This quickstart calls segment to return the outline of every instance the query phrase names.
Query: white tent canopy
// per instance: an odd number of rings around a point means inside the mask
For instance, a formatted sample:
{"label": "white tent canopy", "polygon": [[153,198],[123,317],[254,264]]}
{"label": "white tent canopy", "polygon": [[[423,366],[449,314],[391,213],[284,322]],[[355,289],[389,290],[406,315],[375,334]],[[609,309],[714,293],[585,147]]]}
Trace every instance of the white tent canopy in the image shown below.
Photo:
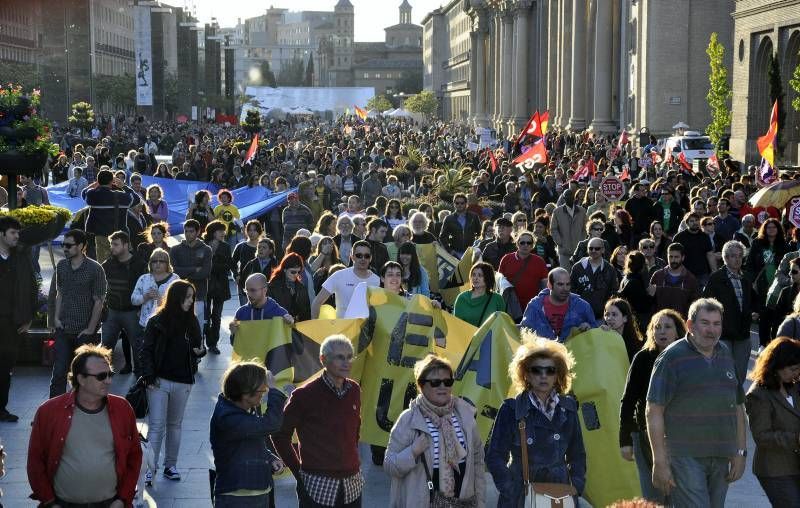
{"label": "white tent canopy", "polygon": [[414,115],[410,112],[402,108],[398,108],[387,115],[387,116],[394,117],[400,117],[413,118]]}
{"label": "white tent canopy", "polygon": [[392,114],[397,109],[391,108],[387,110],[382,112],[383,117],[384,116],[388,116]]}
{"label": "white tent canopy", "polygon": [[343,113],[348,107],[351,111],[355,105],[362,107],[375,95],[375,89],[371,87],[283,87],[275,88],[259,86],[248,86],[245,91],[246,96],[252,97],[252,103],[242,107],[241,120],[245,117],[247,110],[257,107],[263,114],[274,108],[282,108],[284,112],[290,113],[294,110],[301,108],[313,112],[320,112],[331,111],[336,115]]}

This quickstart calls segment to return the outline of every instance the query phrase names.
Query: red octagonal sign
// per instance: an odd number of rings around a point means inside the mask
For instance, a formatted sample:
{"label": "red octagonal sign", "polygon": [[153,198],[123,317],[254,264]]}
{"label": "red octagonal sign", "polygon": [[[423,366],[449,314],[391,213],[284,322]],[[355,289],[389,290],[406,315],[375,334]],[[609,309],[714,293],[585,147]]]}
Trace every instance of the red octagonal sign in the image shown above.
{"label": "red octagonal sign", "polygon": [[794,198],[791,203],[789,210],[788,218],[791,223],[796,227],[800,228],[800,198]]}
{"label": "red octagonal sign", "polygon": [[619,201],[624,194],[624,187],[622,181],[615,177],[605,177],[600,184],[600,190],[609,201]]}

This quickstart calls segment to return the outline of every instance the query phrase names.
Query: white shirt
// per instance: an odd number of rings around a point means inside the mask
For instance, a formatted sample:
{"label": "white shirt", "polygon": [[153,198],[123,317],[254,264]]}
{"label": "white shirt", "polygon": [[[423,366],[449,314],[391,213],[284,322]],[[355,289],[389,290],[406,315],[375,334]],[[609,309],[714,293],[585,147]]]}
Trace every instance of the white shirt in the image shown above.
{"label": "white shirt", "polygon": [[337,318],[341,318],[344,316],[356,286],[360,283],[366,283],[367,286],[376,287],[380,287],[380,279],[377,275],[370,271],[369,276],[365,278],[358,277],[355,273],[354,268],[350,267],[336,272],[332,275],[323,283],[322,288],[330,293],[335,295]]}

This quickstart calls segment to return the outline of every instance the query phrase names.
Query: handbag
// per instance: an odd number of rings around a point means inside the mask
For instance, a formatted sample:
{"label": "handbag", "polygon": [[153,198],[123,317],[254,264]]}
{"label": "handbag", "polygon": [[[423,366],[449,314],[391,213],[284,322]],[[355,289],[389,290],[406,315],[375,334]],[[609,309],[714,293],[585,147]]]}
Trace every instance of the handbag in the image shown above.
{"label": "handbag", "polygon": [[141,419],[147,416],[149,409],[147,394],[147,388],[143,378],[139,378],[129,389],[125,397],[126,399],[133,409],[137,419]]}
{"label": "handbag", "polygon": [[420,455],[425,472],[427,481],[427,487],[429,491],[430,501],[430,508],[472,508],[478,505],[477,504],[475,496],[465,499],[461,499],[454,497],[447,497],[435,488],[432,479],[424,454]]}
{"label": "handbag", "polygon": [[523,478],[523,484],[525,495],[524,508],[575,508],[574,496],[578,493],[572,484],[568,484],[556,483],[530,482],[530,475],[526,434],[526,423],[523,417],[518,423],[521,448],[521,454]]}

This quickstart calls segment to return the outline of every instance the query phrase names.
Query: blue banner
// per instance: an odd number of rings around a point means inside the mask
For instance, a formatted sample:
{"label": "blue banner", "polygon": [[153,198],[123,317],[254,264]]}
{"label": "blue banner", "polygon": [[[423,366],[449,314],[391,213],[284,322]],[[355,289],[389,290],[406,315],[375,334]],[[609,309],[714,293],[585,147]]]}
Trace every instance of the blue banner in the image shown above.
{"label": "blue banner", "polygon": [[[157,184],[163,189],[163,198],[167,203],[169,211],[168,221],[171,235],[175,235],[183,233],[183,224],[189,205],[193,201],[195,193],[200,190],[206,190],[210,192],[212,197],[211,204],[212,209],[219,204],[216,195],[220,187],[209,182],[180,180],[176,180],[143,176],[141,185],[145,188],[153,184]],[[251,187],[245,187],[231,190],[233,197],[233,204],[238,207],[243,222],[256,218],[268,212],[281,204],[286,203],[287,196],[294,188],[280,193],[275,193],[261,186]],[[73,214],[86,206],[82,198],[72,198],[67,195],[68,181],[47,188],[51,204],[69,209]]]}

